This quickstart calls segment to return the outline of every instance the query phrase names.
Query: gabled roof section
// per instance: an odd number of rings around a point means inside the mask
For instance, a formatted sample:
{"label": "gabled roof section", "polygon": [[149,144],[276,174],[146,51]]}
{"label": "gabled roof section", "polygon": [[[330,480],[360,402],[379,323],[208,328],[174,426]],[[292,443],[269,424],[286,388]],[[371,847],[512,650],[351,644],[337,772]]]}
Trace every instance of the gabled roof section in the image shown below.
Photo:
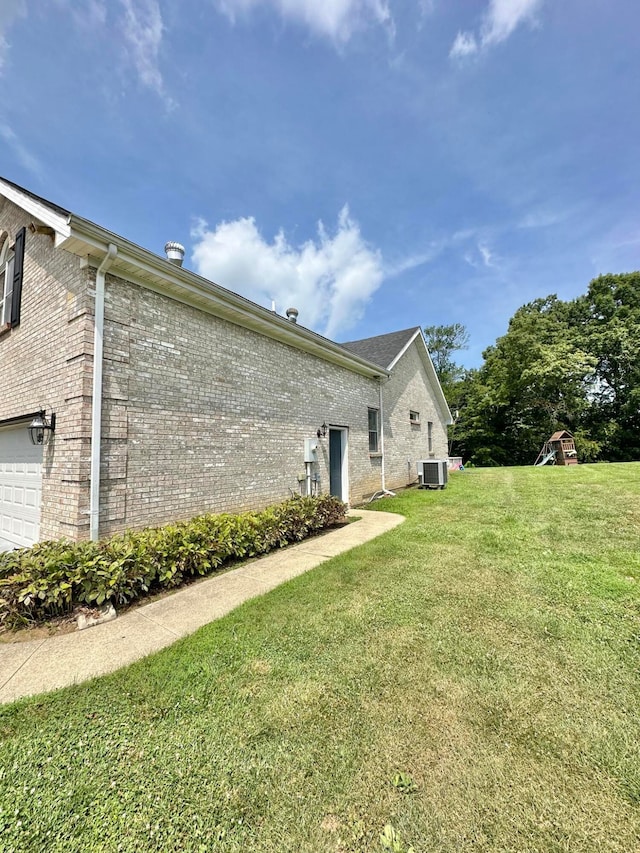
{"label": "gabled roof section", "polygon": [[419,327],[413,327],[409,329],[340,344],[346,349],[390,371],[392,365],[413,340],[420,331]]}
{"label": "gabled roof section", "polygon": [[376,378],[388,377],[389,373],[385,368],[300,325],[289,320],[185,268],[174,265],[164,257],[149,251],[126,239],[64,209],[7,180],[0,177],[0,193],[42,223],[52,228],[56,246],[80,257],[90,266],[98,266],[112,245],[116,251],[109,269],[110,273],[261,334],[365,376]]}
{"label": "gabled roof section", "polygon": [[59,245],[70,236],[70,226],[71,214],[63,208],[48,201],[4,178],[0,178],[0,194],[4,195],[7,199],[30,214],[36,220],[53,229],[54,233],[55,245]]}
{"label": "gabled roof section", "polygon": [[437,401],[448,424],[453,423],[453,419],[432,361],[423,335],[420,327],[413,327],[409,329],[341,344],[345,349],[383,367],[390,373],[414,342],[424,365],[425,371],[434,390]]}
{"label": "gabled roof section", "polygon": [[563,439],[573,439],[573,435],[565,430],[561,430],[556,432],[550,437],[549,441],[555,441]]}
{"label": "gabled roof section", "polygon": [[50,201],[47,200],[24,188],[2,177],[1,182],[12,188],[19,194],[26,196],[40,205],[49,208],[52,212],[64,217],[69,217],[71,212]]}

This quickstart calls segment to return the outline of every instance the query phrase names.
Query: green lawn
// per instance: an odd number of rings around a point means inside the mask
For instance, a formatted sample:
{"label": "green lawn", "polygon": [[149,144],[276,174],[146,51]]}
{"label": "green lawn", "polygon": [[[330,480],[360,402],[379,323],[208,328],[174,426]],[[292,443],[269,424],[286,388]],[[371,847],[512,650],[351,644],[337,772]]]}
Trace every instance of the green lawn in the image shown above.
{"label": "green lawn", "polygon": [[391,823],[402,843],[398,850],[433,851],[635,851],[640,849],[640,464],[556,468],[473,470],[453,476],[445,492],[409,492],[375,507],[404,513],[408,521],[390,533],[291,582],[167,650],[114,675],[43,698],[0,709],[0,850],[5,851],[381,851],[380,832]]}

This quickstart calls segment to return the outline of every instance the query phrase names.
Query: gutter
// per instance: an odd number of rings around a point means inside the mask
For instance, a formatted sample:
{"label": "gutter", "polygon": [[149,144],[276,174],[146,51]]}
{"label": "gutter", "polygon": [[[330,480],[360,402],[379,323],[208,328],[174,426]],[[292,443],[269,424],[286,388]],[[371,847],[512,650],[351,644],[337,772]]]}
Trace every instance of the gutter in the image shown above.
{"label": "gutter", "polygon": [[0,193],[55,231],[55,246],[78,256],[92,266],[102,265],[99,259],[104,257],[110,245],[117,246],[117,262],[123,278],[227,320],[370,378],[389,377],[389,371],[349,352],[331,340],[280,317],[267,309],[190,271],[171,264],[165,259],[98,225],[66,210],[5,179],[0,177]]}
{"label": "gutter", "polygon": [[100,480],[102,399],[104,309],[105,295],[105,274],[115,258],[118,251],[114,244],[110,242],[106,253],[96,272],[93,369],[92,406],[91,451],[90,494],[90,537],[93,542],[99,539],[99,502]]}
{"label": "gutter", "polygon": [[145,249],[120,236],[106,230],[88,220],[72,215],[69,219],[69,237],[61,242],[61,247],[88,260],[102,256],[110,242],[118,245],[116,266],[122,278],[196,307],[242,327],[254,330],[261,334],[371,378],[389,376],[388,370],[344,349],[340,345],[253,302],[185,268],[173,265],[164,258]]}

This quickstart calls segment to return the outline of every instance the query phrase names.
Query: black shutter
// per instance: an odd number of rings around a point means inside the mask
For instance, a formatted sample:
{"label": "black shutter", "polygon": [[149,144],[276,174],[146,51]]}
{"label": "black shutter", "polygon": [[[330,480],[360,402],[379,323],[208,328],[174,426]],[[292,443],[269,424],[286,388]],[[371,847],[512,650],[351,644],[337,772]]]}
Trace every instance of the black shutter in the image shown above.
{"label": "black shutter", "polygon": [[26,228],[23,227],[16,235],[14,254],[14,263],[13,288],[11,310],[11,328],[18,326],[20,322],[20,312],[24,259]]}

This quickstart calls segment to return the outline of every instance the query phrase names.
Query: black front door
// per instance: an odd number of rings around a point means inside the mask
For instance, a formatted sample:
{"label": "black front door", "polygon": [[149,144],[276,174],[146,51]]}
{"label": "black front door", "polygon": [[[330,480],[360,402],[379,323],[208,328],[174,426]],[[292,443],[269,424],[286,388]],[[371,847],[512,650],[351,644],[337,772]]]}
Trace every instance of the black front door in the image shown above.
{"label": "black front door", "polygon": [[329,463],[330,485],[330,493],[342,499],[343,494],[342,481],[342,463],[343,459],[342,446],[342,430],[329,429]]}

